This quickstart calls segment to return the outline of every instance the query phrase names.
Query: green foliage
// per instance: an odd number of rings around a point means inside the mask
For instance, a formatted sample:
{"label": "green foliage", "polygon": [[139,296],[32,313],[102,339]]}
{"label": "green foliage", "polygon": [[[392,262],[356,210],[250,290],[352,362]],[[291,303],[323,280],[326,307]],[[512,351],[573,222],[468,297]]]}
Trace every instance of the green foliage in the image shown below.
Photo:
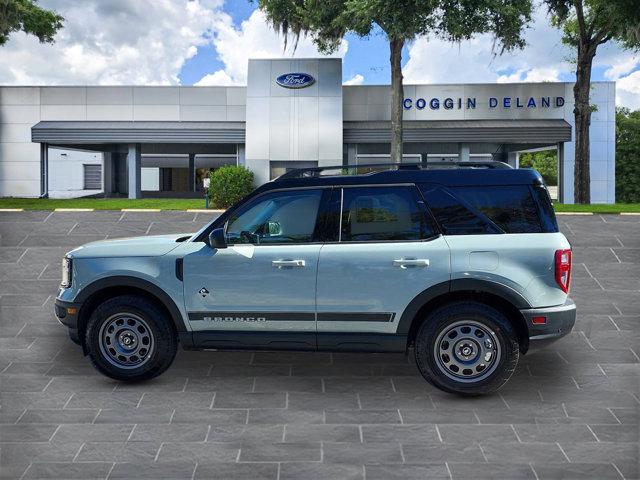
{"label": "green foliage", "polygon": [[253,172],[241,166],[224,166],[217,169],[210,174],[210,182],[208,195],[214,207],[221,208],[227,208],[249,194],[254,188],[253,182],[254,178]]}
{"label": "green foliage", "polygon": [[375,25],[379,26],[385,33],[389,40],[394,39],[409,41],[418,36],[431,34],[452,41],[460,41],[481,33],[493,33],[497,44],[502,51],[524,46],[524,41],[521,37],[522,28],[531,20],[531,0],[376,0],[258,0],[259,6],[273,26],[286,36],[292,35],[296,41],[302,35],[310,35],[320,50],[327,53],[335,50],[344,36],[350,31],[362,37],[371,34]]}
{"label": "green foliage", "polygon": [[640,110],[632,112],[629,109],[619,108],[616,113],[616,201],[626,203],[640,202]]}
{"label": "green foliage", "polygon": [[558,171],[557,152],[554,150],[544,150],[546,151],[534,152],[528,152],[520,154],[519,166],[522,168],[532,168],[538,171],[542,176],[546,184],[546,185],[557,186],[558,182]]}
{"label": "green foliage", "polygon": [[0,0],[0,46],[4,45],[9,39],[11,33],[18,31],[22,31],[28,34],[36,36],[41,43],[53,43],[55,34],[63,25],[64,18],[53,11],[42,8],[37,5],[37,0]]}
{"label": "green foliage", "polygon": [[582,44],[582,53],[586,54],[590,47],[596,47],[611,40],[617,41],[625,48],[636,50],[640,49],[640,9],[637,0],[544,0],[552,16],[552,24],[563,30],[563,42],[577,49]]}

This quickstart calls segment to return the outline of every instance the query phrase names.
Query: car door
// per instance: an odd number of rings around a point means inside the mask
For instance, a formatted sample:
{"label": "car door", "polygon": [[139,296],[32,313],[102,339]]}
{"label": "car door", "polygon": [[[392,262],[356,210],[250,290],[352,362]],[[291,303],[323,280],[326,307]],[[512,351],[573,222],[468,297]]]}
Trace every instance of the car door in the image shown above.
{"label": "car door", "polygon": [[213,347],[315,349],[315,290],[318,259],[321,243],[315,241],[316,221],[323,194],[323,189],[300,189],[268,192],[251,200],[231,214],[226,224],[227,248],[215,249],[207,245],[184,257],[184,294],[189,321],[197,342]]}
{"label": "car door", "polygon": [[318,347],[330,349],[394,350],[403,339],[394,337],[402,314],[412,299],[429,287],[449,281],[450,257],[449,248],[444,238],[438,234],[415,185],[395,185],[391,186],[357,186],[334,189],[330,203],[339,213],[337,241],[325,244],[321,249],[318,268],[317,309]]}

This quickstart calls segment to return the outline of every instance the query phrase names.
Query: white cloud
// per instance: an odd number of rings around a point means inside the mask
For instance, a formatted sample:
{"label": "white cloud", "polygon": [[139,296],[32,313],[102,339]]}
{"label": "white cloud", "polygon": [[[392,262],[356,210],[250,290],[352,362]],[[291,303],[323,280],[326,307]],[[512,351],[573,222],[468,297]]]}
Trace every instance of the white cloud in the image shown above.
{"label": "white cloud", "polygon": [[[247,74],[247,62],[249,58],[312,57],[321,56],[311,39],[305,37],[301,38],[294,52],[290,41],[287,50],[283,52],[284,38],[270,27],[261,11],[255,10],[247,20],[242,22],[239,28],[235,27],[231,21],[221,22],[217,25],[212,41],[221,62],[225,65],[223,69],[207,74],[195,84],[204,85],[246,84]],[[332,57],[343,57],[346,53],[348,46],[348,42],[344,40]]]}
{"label": "white cloud", "polygon": [[612,80],[617,80],[622,76],[631,72],[640,65],[640,56],[630,53],[624,53],[615,58],[614,58],[609,68],[604,73],[605,78]]}
{"label": "white cloud", "polygon": [[501,75],[496,79],[497,83],[508,83],[531,82],[555,82],[560,81],[560,70],[553,68],[533,68],[529,69],[521,69],[509,75]]}
{"label": "white cloud", "polygon": [[55,45],[41,45],[36,38],[15,32],[5,47],[0,48],[0,84],[179,84],[178,75],[186,60],[195,55],[198,47],[209,42],[210,32],[216,29],[218,24],[231,22],[230,17],[222,11],[223,0],[111,0],[107,2],[100,0],[42,0],[43,7],[55,9],[65,17],[65,26],[57,35]]}
{"label": "white cloud", "polygon": [[616,84],[616,103],[619,105],[625,106],[633,110],[640,109],[640,70],[637,70],[629,75],[618,80]]}
{"label": "white cloud", "polygon": [[344,82],[343,81],[343,85],[362,85],[364,82],[364,76],[360,74],[355,74],[352,78]]}
{"label": "white cloud", "polygon": [[535,12],[533,27],[525,31],[525,38],[528,44],[524,50],[518,50],[497,55],[492,51],[493,41],[490,35],[481,35],[460,44],[452,44],[436,38],[419,38],[409,48],[409,59],[403,70],[407,83],[443,83],[548,81],[558,80],[560,72],[573,70],[567,59],[571,53],[561,42],[561,33],[549,25],[545,9],[540,8]]}
{"label": "white cloud", "polygon": [[243,83],[238,82],[233,79],[223,70],[219,70],[211,74],[208,74],[203,77],[193,85],[200,86],[228,86],[240,84],[242,85]]}

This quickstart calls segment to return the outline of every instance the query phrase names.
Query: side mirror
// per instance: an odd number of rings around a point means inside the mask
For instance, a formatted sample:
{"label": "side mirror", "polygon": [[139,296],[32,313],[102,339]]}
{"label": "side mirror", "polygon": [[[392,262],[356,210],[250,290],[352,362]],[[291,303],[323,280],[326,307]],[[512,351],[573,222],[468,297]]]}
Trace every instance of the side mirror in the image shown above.
{"label": "side mirror", "polygon": [[218,228],[211,231],[209,235],[209,245],[213,248],[218,249],[222,249],[227,248],[226,236],[225,232],[223,228]]}

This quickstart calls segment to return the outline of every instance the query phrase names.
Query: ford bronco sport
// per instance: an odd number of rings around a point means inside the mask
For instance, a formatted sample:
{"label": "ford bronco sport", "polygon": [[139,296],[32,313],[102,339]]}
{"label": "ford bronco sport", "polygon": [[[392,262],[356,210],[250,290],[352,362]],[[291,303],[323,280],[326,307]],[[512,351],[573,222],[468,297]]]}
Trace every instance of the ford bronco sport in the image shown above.
{"label": "ford bronco sport", "polygon": [[485,163],[377,166],[365,174],[346,166],[294,170],[262,186],[195,234],[150,236],[94,242],[70,251],[63,260],[62,284],[55,303],[56,315],[100,372],[115,379],[133,381],[153,378],[170,367],[180,342],[184,349],[406,352],[412,347],[418,368],[427,381],[448,392],[478,395],[496,390],[512,376],[520,354],[568,334],[575,321],[575,304],[567,297],[571,275],[571,245],[558,228],[548,193],[540,175],[532,169],[516,170],[498,162]]}

